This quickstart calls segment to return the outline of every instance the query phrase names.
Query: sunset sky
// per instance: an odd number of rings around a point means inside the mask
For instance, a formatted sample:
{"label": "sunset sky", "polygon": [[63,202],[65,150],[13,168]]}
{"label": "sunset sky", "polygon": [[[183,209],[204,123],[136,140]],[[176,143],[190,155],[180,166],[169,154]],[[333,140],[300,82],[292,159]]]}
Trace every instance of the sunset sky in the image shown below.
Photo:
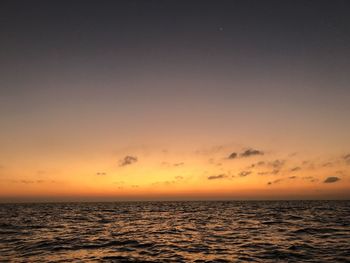
{"label": "sunset sky", "polygon": [[0,201],[123,200],[249,199],[350,199],[350,1],[173,1],[2,1],[0,5]]}

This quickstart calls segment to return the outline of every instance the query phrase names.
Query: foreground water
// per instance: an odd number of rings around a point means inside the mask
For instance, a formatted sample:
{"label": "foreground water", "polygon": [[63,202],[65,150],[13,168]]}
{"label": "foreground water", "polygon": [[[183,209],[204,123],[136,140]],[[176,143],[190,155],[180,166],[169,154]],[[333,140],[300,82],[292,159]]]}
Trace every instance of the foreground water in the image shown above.
{"label": "foreground water", "polygon": [[118,203],[67,203],[45,204],[0,204],[0,262],[80,262],[84,261],[121,262],[274,262],[350,262],[350,201],[275,201],[267,202],[241,201],[223,202],[140,202]]}

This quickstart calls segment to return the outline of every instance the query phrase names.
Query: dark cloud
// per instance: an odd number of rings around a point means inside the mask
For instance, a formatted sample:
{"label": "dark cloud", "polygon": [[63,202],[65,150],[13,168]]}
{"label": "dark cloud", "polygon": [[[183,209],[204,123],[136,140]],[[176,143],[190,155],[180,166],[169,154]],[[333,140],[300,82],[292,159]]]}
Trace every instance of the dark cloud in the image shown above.
{"label": "dark cloud", "polygon": [[297,176],[290,176],[290,177],[282,179],[281,177],[281,179],[277,179],[273,181],[268,182],[267,184],[270,185],[279,183],[286,180],[293,180],[297,178]]}
{"label": "dark cloud", "polygon": [[265,153],[259,150],[253,149],[249,149],[240,154],[241,157],[248,157],[258,155],[262,155]]}
{"label": "dark cloud", "polygon": [[237,158],[238,154],[235,152],[234,152],[230,154],[228,158],[229,159],[233,159]]}
{"label": "dark cloud", "polygon": [[138,161],[138,158],[134,156],[126,156],[121,160],[120,161],[120,165],[118,166],[123,166],[130,165]]}
{"label": "dark cloud", "polygon": [[338,177],[329,177],[325,179],[324,182],[325,183],[334,183],[340,180],[340,178]]}
{"label": "dark cloud", "polygon": [[256,163],[253,163],[251,166],[250,164],[250,168],[258,167],[263,166],[266,164],[264,161],[260,161]]}
{"label": "dark cloud", "polygon": [[224,174],[218,174],[220,175],[210,176],[207,178],[209,180],[222,179],[226,178],[226,175]]}
{"label": "dark cloud", "polygon": [[251,174],[253,172],[249,171],[241,171],[239,174],[239,176],[244,177]]}
{"label": "dark cloud", "polygon": [[106,172],[96,172],[96,175],[101,176],[107,175],[106,174]]}
{"label": "dark cloud", "polygon": [[270,171],[267,171],[257,172],[258,175],[275,175],[279,173],[281,171],[278,169],[274,169]]}
{"label": "dark cloud", "polygon": [[291,169],[290,168],[290,172],[295,172],[301,170],[301,167],[297,166],[298,167],[295,167]]}
{"label": "dark cloud", "polygon": [[176,167],[183,166],[184,164],[184,162],[179,162],[181,163],[174,163],[173,166]]}
{"label": "dark cloud", "polygon": [[272,168],[278,170],[282,168],[285,164],[286,161],[285,160],[281,160],[277,159],[277,160],[267,162],[263,161],[260,161],[249,166],[251,168],[264,167],[264,166]]}
{"label": "dark cloud", "polygon": [[268,182],[267,184],[270,185],[279,183],[284,180],[282,179],[276,179],[276,180]]}

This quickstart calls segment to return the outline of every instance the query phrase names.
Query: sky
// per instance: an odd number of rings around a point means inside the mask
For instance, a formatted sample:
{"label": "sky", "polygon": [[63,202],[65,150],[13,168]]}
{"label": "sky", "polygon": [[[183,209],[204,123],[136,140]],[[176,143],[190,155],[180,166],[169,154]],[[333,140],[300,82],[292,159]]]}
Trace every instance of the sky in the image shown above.
{"label": "sky", "polygon": [[133,200],[251,199],[350,199],[350,1],[256,1],[132,1],[1,1],[0,10],[0,201]]}

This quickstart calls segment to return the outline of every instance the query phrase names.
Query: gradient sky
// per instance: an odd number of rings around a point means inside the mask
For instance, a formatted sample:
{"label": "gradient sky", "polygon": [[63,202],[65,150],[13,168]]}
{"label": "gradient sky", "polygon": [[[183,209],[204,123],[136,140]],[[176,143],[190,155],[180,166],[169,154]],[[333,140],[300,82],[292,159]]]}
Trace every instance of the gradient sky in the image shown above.
{"label": "gradient sky", "polygon": [[0,201],[59,200],[198,199],[241,199],[350,198],[350,1],[212,1],[1,1],[0,8]]}

